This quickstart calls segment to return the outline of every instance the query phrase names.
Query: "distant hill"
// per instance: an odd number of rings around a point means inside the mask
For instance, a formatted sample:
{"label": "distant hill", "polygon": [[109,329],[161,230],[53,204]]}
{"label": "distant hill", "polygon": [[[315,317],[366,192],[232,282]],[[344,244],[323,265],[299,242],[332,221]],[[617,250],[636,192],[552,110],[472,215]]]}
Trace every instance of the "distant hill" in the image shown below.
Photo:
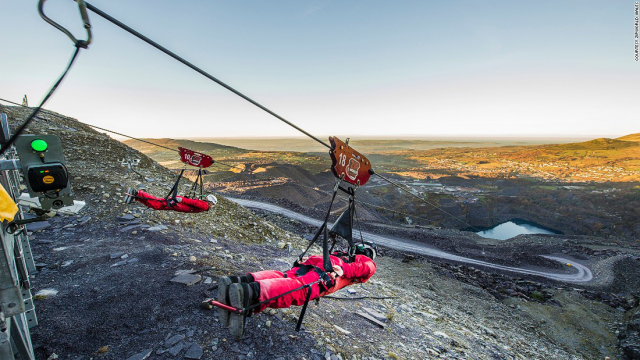
{"label": "distant hill", "polygon": [[[211,151],[219,152],[220,151],[232,153],[242,153],[248,151],[246,150],[231,146],[222,145],[214,143],[199,142],[190,140],[185,140],[165,138],[157,139],[150,138],[146,139],[141,139],[156,144],[172,148],[184,147],[192,150],[204,152]],[[155,150],[159,149],[158,147],[136,140],[126,140],[124,143],[137,149],[153,148]]]}
{"label": "distant hill", "polygon": [[578,143],[543,145],[514,146],[476,148],[450,148],[425,151],[401,152],[404,158],[412,160],[423,167],[414,175],[419,178],[423,176],[436,176],[440,173],[448,174],[452,172],[460,174],[473,175],[484,177],[519,176],[539,178],[551,180],[578,181],[576,182],[590,181],[602,182],[609,181],[640,181],[640,134],[633,134],[615,139],[600,138]]}
{"label": "distant hill", "polygon": [[627,140],[625,139],[634,136],[638,137],[638,141],[640,141],[640,134],[630,135],[618,139],[600,138],[584,142],[567,144],[555,145],[553,147],[560,149],[573,150],[614,150],[632,147],[637,147],[640,145],[634,142],[637,140]]}
{"label": "distant hill", "polygon": [[[400,139],[397,144],[389,140],[382,140],[353,142],[358,149],[364,148],[370,159],[379,168],[385,168],[404,175],[417,178],[438,177],[442,174],[476,175],[483,177],[519,176],[568,181],[640,181],[640,134],[631,134],[616,139],[600,138],[582,142],[544,145],[522,145],[500,146],[484,141],[476,143],[460,142],[454,147],[444,142],[437,143],[442,147],[434,149],[401,149],[405,146],[418,147],[424,145]],[[329,158],[325,155],[285,151],[253,151],[231,146],[187,140],[163,139],[147,139],[155,143],[172,148],[180,146],[207,153],[218,160],[245,167],[253,163],[252,174],[256,169],[260,178],[290,177],[305,182],[303,174],[288,174],[289,169],[279,166],[273,167],[274,163],[300,166],[312,174],[323,172],[329,167]],[[183,166],[174,152],[136,141],[130,140],[125,143],[153,158],[163,165],[176,168]],[[458,147],[464,144],[469,146]]]}
{"label": "distant hill", "polygon": [[[142,140],[176,150],[180,147],[187,148],[196,151],[202,152],[214,158],[214,160],[223,160],[230,157],[234,157],[248,153],[249,151],[235,147],[211,143],[206,143],[189,140],[181,140],[165,138],[159,139],[150,138]],[[137,140],[127,140],[123,143],[135,149],[159,162],[163,166],[171,168],[182,167],[179,156],[177,152]]]}
{"label": "distant hill", "polygon": [[617,138],[617,140],[629,141],[640,142],[640,133],[634,133],[636,134],[632,134]]}

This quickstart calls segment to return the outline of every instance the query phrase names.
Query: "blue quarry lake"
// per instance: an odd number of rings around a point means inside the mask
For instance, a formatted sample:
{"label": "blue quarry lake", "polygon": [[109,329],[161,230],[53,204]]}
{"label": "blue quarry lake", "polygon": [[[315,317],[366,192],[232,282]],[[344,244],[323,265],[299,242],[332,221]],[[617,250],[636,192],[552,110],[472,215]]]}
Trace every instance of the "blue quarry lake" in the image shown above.
{"label": "blue quarry lake", "polygon": [[483,237],[499,240],[506,240],[521,234],[559,234],[559,232],[544,228],[537,224],[515,218],[514,220],[503,223],[482,231],[476,232],[479,235]]}

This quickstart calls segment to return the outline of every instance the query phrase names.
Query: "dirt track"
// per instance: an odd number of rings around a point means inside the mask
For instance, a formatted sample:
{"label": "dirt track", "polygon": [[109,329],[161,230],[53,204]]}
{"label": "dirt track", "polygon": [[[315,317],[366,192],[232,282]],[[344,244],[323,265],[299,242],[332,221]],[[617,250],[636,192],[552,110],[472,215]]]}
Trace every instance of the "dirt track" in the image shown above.
{"label": "dirt track", "polygon": [[[578,271],[569,274],[549,272],[501,265],[452,254],[428,246],[419,242],[408,240],[391,238],[387,236],[383,236],[367,232],[361,232],[364,238],[379,245],[397,250],[464,263],[495,269],[517,273],[538,276],[558,281],[576,283],[585,283],[593,280],[593,274],[589,268],[573,260],[556,256],[544,256],[545,258],[565,264],[569,264]],[[302,214],[297,213],[279,206],[255,201],[233,198],[228,199],[245,207],[256,208],[273,212],[284,215],[302,222],[317,226],[321,225],[321,221]]]}

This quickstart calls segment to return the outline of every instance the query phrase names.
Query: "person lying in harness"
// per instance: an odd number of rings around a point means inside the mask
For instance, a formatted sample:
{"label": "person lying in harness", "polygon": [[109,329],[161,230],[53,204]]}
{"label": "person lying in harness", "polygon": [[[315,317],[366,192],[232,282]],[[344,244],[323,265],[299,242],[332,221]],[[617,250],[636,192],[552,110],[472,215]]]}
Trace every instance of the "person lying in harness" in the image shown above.
{"label": "person lying in harness", "polygon": [[156,197],[140,190],[129,188],[125,196],[125,203],[130,204],[134,199],[146,206],[156,210],[166,210],[191,213],[197,213],[207,211],[217,204],[217,198],[212,194],[207,195],[206,200],[194,199],[182,196],[176,196],[164,198]]}
{"label": "person lying in harness", "polygon": [[[251,273],[241,276],[221,277],[218,282],[218,302],[240,309],[244,309],[253,306],[252,313],[258,313],[267,308],[287,308],[293,305],[301,306],[306,302],[335,292],[349,285],[366,282],[376,273],[376,265],[374,261],[377,253],[375,245],[371,243],[365,243],[356,247],[355,256],[349,256],[345,253],[335,253],[329,256],[334,272],[326,274],[323,267],[323,257],[319,255],[313,255],[300,263],[296,262],[293,268],[285,272],[270,270]],[[229,328],[231,335],[239,339],[244,333],[244,316],[219,307],[218,312],[221,323]],[[313,284],[308,287],[300,288],[308,284]],[[280,296],[291,291],[291,293]]]}

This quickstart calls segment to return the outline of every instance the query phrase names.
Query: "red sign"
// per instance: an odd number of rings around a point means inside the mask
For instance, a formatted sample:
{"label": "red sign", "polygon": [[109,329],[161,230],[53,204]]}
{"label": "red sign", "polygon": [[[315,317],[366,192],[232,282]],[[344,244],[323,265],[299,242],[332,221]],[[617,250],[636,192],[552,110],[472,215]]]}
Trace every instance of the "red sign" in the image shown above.
{"label": "red sign", "polygon": [[333,173],[337,178],[341,178],[346,181],[354,185],[362,186],[368,181],[371,175],[371,163],[366,157],[336,137],[329,137],[332,148],[330,155],[332,160],[332,164],[331,168]]}
{"label": "red sign", "polygon": [[180,154],[182,162],[186,164],[198,167],[206,168],[212,165],[214,161],[211,157],[205,154],[193,151],[185,148],[179,147]]}

